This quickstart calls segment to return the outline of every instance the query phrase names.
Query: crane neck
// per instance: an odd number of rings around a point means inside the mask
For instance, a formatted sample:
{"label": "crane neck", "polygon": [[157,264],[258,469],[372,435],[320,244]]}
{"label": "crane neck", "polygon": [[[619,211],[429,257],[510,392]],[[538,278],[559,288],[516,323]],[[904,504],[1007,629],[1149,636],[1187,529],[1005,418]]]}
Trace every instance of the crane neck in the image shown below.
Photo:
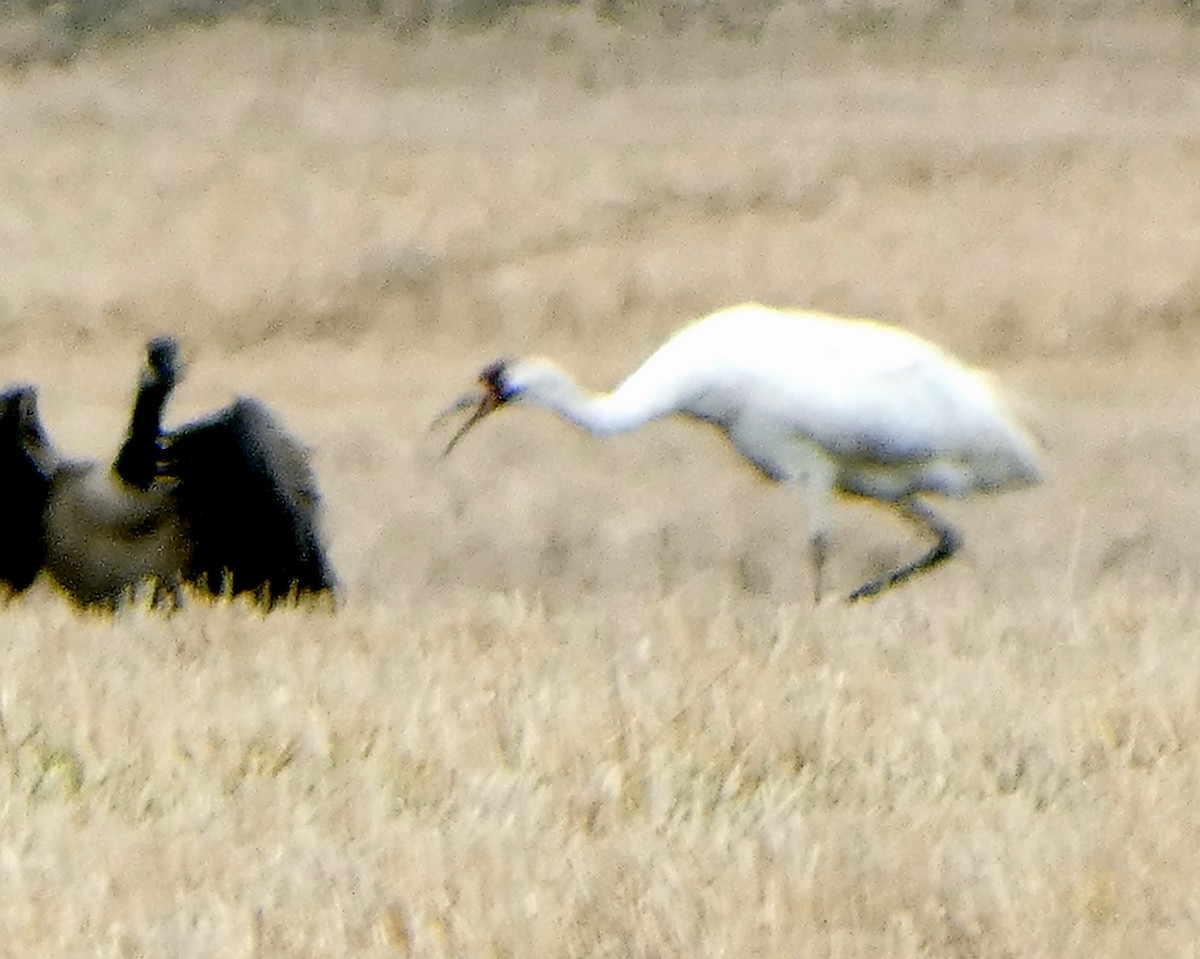
{"label": "crane neck", "polygon": [[597,436],[607,436],[632,430],[667,413],[632,391],[624,384],[611,392],[598,392],[581,387],[567,374],[556,367],[547,366],[538,377],[524,388],[518,396],[521,401],[546,407],[564,419]]}

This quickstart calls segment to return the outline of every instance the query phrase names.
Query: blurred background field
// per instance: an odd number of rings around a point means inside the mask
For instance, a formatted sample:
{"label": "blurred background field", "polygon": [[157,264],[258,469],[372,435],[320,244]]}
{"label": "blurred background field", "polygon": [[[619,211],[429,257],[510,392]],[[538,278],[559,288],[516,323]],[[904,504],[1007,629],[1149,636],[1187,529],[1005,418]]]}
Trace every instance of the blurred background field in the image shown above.
{"label": "blurred background field", "polygon": [[[6,6],[0,29],[0,379],[38,383],[47,429],[73,455],[109,457],[119,441],[146,336],[176,332],[190,366],[169,415],[180,422],[246,391],[262,397],[313,450],[343,609],[271,617],[197,604],[166,623],[138,608],[111,620],[76,615],[42,587],[1,611],[0,766],[5,772],[2,930],[22,955],[1186,955],[1200,937],[1200,889],[1194,876],[1200,439],[1200,25],[1189,3],[599,3],[595,4],[74,2]],[[612,385],[682,321],[749,299],[896,321],[994,372],[1045,446],[1044,487],[945,508],[968,538],[964,558],[861,610],[811,602],[802,497],[758,481],[709,431],[669,422],[601,443],[536,412],[498,416],[445,461],[428,423],[495,356],[545,351],[597,387]],[[905,529],[866,506],[838,510],[832,579],[840,592],[916,548]]]}

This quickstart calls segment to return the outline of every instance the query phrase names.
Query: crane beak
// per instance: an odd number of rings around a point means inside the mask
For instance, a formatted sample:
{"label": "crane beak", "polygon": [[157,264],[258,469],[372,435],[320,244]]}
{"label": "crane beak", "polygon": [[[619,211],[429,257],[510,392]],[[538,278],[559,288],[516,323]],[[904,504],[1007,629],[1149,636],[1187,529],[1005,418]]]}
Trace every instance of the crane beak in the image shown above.
{"label": "crane beak", "polygon": [[503,402],[489,383],[481,379],[478,390],[464,395],[440,413],[433,422],[431,428],[435,427],[448,418],[462,411],[472,409],[471,414],[455,433],[443,451],[442,456],[447,456],[467,432],[477,423],[500,406]]}

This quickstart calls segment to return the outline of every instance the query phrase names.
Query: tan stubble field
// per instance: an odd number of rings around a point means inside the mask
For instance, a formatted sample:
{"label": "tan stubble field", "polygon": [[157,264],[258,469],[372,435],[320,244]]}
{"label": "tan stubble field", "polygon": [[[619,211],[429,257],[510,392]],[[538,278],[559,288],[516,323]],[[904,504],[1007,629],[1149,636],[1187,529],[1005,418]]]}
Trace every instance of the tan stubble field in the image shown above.
{"label": "tan stubble field", "polygon": [[[325,496],[327,540],[343,586],[340,608],[261,615],[237,605],[194,603],[170,618],[136,606],[111,617],[77,614],[44,585],[0,609],[0,952],[24,956],[1188,956],[1200,938],[1200,655],[1198,651],[1200,83],[1191,67],[1200,34],[1170,15],[1067,23],[961,23],[927,35],[845,34],[780,14],[760,37],[600,23],[582,10],[533,11],[480,33],[439,29],[398,39],[356,26],[315,30],[247,23],[175,31],[1,76],[0,335],[3,382],[37,382],[48,429],[65,451],[106,458],[117,447],[146,335],[177,332],[190,365],[170,415],[178,423],[246,391],[262,397],[309,444]],[[760,482],[710,431],[669,422],[601,443],[537,412],[497,416],[444,461],[427,425],[490,358],[547,351],[595,386],[610,386],[681,321],[747,298],[897,321],[995,372],[1045,445],[1045,486],[945,508],[968,538],[962,558],[874,603],[812,602],[801,495]],[[831,579],[840,593],[918,547],[899,524],[865,505],[838,510]]]}

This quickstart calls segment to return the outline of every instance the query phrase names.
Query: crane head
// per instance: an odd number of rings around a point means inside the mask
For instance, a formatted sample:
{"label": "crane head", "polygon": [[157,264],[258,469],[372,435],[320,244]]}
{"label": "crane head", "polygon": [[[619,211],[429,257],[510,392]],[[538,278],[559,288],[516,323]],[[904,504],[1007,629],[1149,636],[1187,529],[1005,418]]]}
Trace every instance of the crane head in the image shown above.
{"label": "crane head", "polygon": [[501,360],[490,364],[481,371],[476,388],[460,397],[434,419],[434,427],[447,418],[465,410],[471,410],[471,414],[452,437],[441,455],[447,456],[461,439],[472,427],[489,414],[502,406],[515,396],[515,392],[508,383],[507,372],[509,361]]}

